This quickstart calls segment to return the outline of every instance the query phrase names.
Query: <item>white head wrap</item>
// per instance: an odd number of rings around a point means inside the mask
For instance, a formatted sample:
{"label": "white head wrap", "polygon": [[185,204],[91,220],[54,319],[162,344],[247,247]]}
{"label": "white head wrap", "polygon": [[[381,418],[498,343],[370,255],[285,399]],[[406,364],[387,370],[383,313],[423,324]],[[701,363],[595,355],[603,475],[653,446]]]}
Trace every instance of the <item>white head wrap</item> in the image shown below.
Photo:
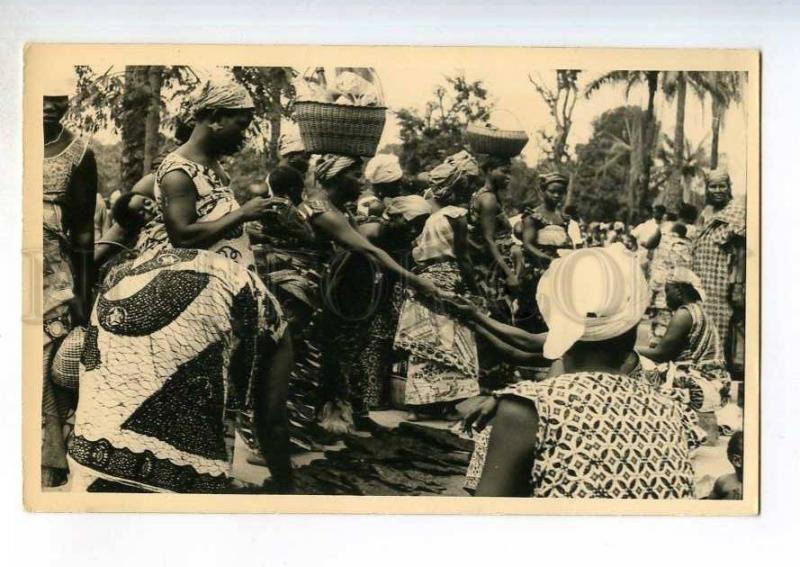
{"label": "white head wrap", "polygon": [[667,281],[677,283],[687,283],[693,287],[700,297],[701,301],[705,301],[706,294],[699,276],[689,269],[685,267],[677,266]]}
{"label": "white head wrap", "polygon": [[403,173],[397,156],[393,154],[379,154],[372,158],[365,167],[364,174],[366,180],[372,184],[381,183],[388,183],[396,181],[402,178]]}
{"label": "white head wrap", "polygon": [[284,157],[289,154],[299,152],[304,152],[305,148],[300,133],[299,128],[295,123],[291,123],[284,126],[279,138],[279,156]]}
{"label": "white head wrap", "polygon": [[544,356],[549,359],[558,359],[578,341],[596,342],[610,339],[621,335],[639,323],[649,303],[648,285],[636,258],[619,242],[604,248],[590,248],[577,250],[560,259],[554,260],[539,282],[536,299],[549,331],[544,346]]}

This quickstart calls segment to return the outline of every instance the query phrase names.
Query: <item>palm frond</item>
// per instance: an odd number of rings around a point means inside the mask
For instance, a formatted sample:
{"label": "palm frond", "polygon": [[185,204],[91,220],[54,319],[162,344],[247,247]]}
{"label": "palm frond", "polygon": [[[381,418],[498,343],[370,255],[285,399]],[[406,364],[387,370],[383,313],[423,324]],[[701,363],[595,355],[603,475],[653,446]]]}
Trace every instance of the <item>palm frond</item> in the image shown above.
{"label": "palm frond", "polygon": [[587,99],[598,90],[607,85],[617,83],[629,81],[629,71],[612,71],[601,76],[587,84],[584,90],[584,95]]}

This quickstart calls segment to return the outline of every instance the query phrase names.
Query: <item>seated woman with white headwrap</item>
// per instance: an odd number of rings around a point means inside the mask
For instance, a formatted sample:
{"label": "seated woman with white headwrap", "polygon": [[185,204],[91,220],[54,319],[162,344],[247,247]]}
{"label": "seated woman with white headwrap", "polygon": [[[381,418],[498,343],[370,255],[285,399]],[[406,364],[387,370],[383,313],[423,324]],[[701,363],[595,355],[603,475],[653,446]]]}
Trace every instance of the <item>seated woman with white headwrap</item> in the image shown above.
{"label": "seated woman with white headwrap", "polygon": [[618,243],[605,249],[584,249],[552,262],[540,281],[536,298],[549,329],[543,348],[545,358],[562,359],[565,373],[538,382],[524,381],[496,393],[496,412],[487,447],[476,447],[466,484],[480,496],[516,496],[594,498],[689,498],[694,495],[693,470],[689,455],[693,434],[682,406],[641,379],[627,375],[623,369],[635,345],[637,326],[648,304],[647,284],[634,256]]}

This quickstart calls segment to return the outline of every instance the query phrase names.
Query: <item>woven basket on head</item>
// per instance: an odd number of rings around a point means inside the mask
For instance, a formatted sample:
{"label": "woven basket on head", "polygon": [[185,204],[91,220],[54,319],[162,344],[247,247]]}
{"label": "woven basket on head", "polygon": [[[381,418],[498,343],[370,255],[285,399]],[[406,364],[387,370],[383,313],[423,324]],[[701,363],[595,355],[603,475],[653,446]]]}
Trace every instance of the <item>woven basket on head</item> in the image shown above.
{"label": "woven basket on head", "polygon": [[294,118],[298,125],[304,146],[309,153],[322,154],[329,153],[357,157],[361,156],[370,157],[375,155],[386,122],[386,107],[353,106],[311,101],[295,102]]}
{"label": "woven basket on head", "polygon": [[51,372],[52,379],[55,384],[64,388],[74,390],[78,390],[79,376],[79,369],[80,359],[84,344],[85,334],[85,329],[82,327],[76,327],[65,337],[59,346],[52,363]]}
{"label": "woven basket on head", "polygon": [[468,125],[465,134],[470,147],[474,153],[491,155],[501,157],[513,157],[519,155],[529,139],[526,133],[520,130],[505,130],[494,128],[490,126],[472,123]]}

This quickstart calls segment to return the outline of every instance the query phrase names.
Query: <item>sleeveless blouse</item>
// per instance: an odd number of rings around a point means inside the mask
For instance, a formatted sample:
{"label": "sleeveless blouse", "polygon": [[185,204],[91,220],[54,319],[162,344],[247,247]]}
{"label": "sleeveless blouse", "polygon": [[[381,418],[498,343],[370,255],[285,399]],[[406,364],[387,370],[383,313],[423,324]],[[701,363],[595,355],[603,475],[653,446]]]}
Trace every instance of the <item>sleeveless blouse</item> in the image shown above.
{"label": "sleeveless blouse", "polygon": [[558,224],[553,224],[550,220],[546,218],[542,207],[540,206],[533,209],[528,209],[524,212],[524,216],[532,219],[537,232],[536,235],[536,245],[540,247],[553,249],[569,247],[571,239],[568,234],[568,230],[570,218],[566,215],[562,213],[562,223]]}
{"label": "sleeveless blouse", "polygon": [[[174,171],[182,171],[191,178],[197,193],[196,210],[198,222],[213,222],[238,209],[239,205],[229,185],[229,179],[221,179],[213,169],[185,158],[174,152],[167,156],[157,170],[154,191],[156,201],[158,205],[157,215],[143,228],[136,246],[139,252],[161,251],[174,248],[170,242],[164,222],[164,205],[161,184],[167,174]],[[232,228],[213,244],[209,246],[208,250],[222,255],[255,271],[255,262],[249,239],[243,225],[240,224]]]}
{"label": "sleeveless blouse", "polygon": [[67,204],[67,195],[74,172],[83,159],[88,147],[87,141],[80,137],[75,137],[69,145],[58,155],[44,158],[43,173],[43,279],[45,342],[65,335],[69,329],[68,305],[74,296],[74,279],[69,240],[65,224],[65,208]]}
{"label": "sleeveless blouse", "polygon": [[719,362],[724,361],[717,330],[712,319],[709,317],[700,303],[691,303],[682,307],[688,311],[692,319],[692,325],[686,347],[677,357],[676,362],[682,362],[705,363],[714,361]]}
{"label": "sleeveless blouse", "polygon": [[428,218],[420,235],[416,240],[412,253],[414,260],[419,263],[441,260],[452,260],[456,259],[454,239],[456,239],[448,218],[459,218],[467,214],[467,210],[463,208],[454,206],[446,206],[435,212]]}

